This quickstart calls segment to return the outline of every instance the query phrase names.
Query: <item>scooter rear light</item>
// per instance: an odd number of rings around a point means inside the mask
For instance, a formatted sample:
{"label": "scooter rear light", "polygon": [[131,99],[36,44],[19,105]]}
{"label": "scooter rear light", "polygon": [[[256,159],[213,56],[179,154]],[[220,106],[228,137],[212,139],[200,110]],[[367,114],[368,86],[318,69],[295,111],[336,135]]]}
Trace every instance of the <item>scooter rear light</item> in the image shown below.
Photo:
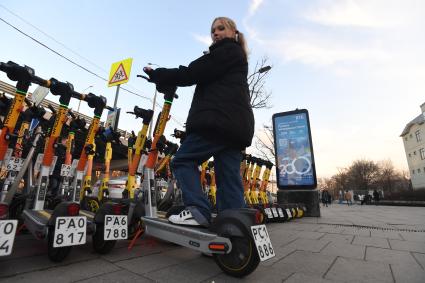
{"label": "scooter rear light", "polygon": [[4,203],[0,203],[0,219],[5,219],[7,218],[8,210],[8,204]]}
{"label": "scooter rear light", "polygon": [[210,243],[209,246],[208,246],[210,250],[215,251],[224,251],[224,252],[228,250],[228,248],[227,244],[223,243]]}
{"label": "scooter rear light", "polygon": [[67,206],[67,212],[68,216],[75,216],[79,215],[80,205],[76,203],[72,203]]}
{"label": "scooter rear light", "polygon": [[113,204],[112,207],[113,213],[116,215],[120,215],[121,213],[122,208],[121,204]]}
{"label": "scooter rear light", "polygon": [[264,220],[264,216],[262,212],[261,211],[257,209],[255,215],[255,224],[260,225],[258,224],[262,224]]}

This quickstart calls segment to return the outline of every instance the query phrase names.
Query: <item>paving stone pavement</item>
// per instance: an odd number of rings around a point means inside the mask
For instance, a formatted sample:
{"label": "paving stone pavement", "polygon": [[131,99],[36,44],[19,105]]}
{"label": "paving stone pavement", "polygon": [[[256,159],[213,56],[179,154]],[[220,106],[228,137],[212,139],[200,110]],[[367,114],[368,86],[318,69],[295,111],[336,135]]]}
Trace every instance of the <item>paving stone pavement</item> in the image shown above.
{"label": "paving stone pavement", "polygon": [[215,263],[213,259],[188,249],[150,238],[142,237],[131,251],[127,249],[128,241],[120,241],[110,254],[104,255],[95,254],[92,250],[90,237],[85,245],[73,248],[69,257],[60,263],[53,263],[48,260],[46,253],[46,243],[37,241],[30,234],[21,234],[16,237],[13,255],[0,258],[0,282],[138,282],[404,282],[425,282],[425,208],[417,207],[405,207],[345,205],[334,204],[329,207],[321,208],[322,218],[304,218],[285,223],[266,224],[277,256],[267,261],[262,262],[254,273],[242,279],[233,278],[224,274]]}

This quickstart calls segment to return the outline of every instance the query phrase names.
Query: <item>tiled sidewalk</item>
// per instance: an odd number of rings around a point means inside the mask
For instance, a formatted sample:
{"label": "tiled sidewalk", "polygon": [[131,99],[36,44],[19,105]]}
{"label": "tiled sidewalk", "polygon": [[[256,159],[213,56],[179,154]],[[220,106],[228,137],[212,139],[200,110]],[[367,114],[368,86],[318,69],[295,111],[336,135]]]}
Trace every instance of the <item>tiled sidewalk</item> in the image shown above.
{"label": "tiled sidewalk", "polygon": [[335,204],[329,207],[321,208],[322,218],[305,218],[286,223],[267,224],[277,257],[262,263],[255,272],[242,280],[235,279],[224,275],[211,258],[203,256],[196,252],[167,243],[146,239],[140,240],[132,250],[128,251],[126,241],[121,241],[109,255],[101,256],[93,253],[90,242],[74,249],[70,255],[62,264],[52,264],[47,257],[45,244],[34,240],[30,234],[18,235],[12,256],[0,258],[0,281],[9,282],[189,282],[371,282],[425,282],[425,208],[417,207],[363,206],[356,205],[350,206]]}

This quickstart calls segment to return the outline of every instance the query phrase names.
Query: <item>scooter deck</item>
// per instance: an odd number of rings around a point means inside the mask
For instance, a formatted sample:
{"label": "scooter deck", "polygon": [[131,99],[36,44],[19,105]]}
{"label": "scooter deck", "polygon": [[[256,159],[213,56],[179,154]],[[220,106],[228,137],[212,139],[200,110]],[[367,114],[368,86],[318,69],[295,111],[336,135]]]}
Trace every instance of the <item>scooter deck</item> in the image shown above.
{"label": "scooter deck", "polygon": [[51,216],[53,211],[51,210],[27,210],[27,209],[23,211],[23,217],[25,221],[25,224],[27,228],[35,237],[39,239],[43,239],[47,236],[48,226],[48,222]]}
{"label": "scooter deck", "polygon": [[[38,239],[44,239],[47,235],[48,227],[48,223],[52,215],[53,210],[37,210],[39,211],[31,210],[24,210],[23,215],[27,229]],[[94,216],[95,214],[89,211],[80,211],[80,216],[87,216],[87,234],[93,234],[95,230]]]}
{"label": "scooter deck", "polygon": [[[204,253],[220,253],[222,254],[230,252],[232,247],[231,242],[229,239],[220,236],[206,228],[193,226],[176,225],[169,222],[165,219],[158,218],[142,217],[142,220],[145,226],[145,230],[147,234],[166,241],[172,242],[176,244],[200,251]],[[210,244],[222,244],[226,246],[225,251],[210,250]]]}

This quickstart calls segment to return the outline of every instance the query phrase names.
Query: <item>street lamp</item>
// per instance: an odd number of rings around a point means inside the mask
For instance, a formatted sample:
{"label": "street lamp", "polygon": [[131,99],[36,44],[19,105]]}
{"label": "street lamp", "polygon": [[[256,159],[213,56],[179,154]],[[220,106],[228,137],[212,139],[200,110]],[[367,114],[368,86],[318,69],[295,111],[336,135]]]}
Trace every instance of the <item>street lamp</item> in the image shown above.
{"label": "street lamp", "polygon": [[[91,84],[90,86],[89,86],[82,91],[81,93],[84,94],[85,91],[93,87]],[[81,100],[79,100],[78,108],[77,109],[78,114],[79,112],[81,102]]]}
{"label": "street lamp", "polygon": [[268,65],[266,66],[265,66],[259,69],[259,70],[248,76],[247,80],[256,74],[268,72],[272,67]]}

